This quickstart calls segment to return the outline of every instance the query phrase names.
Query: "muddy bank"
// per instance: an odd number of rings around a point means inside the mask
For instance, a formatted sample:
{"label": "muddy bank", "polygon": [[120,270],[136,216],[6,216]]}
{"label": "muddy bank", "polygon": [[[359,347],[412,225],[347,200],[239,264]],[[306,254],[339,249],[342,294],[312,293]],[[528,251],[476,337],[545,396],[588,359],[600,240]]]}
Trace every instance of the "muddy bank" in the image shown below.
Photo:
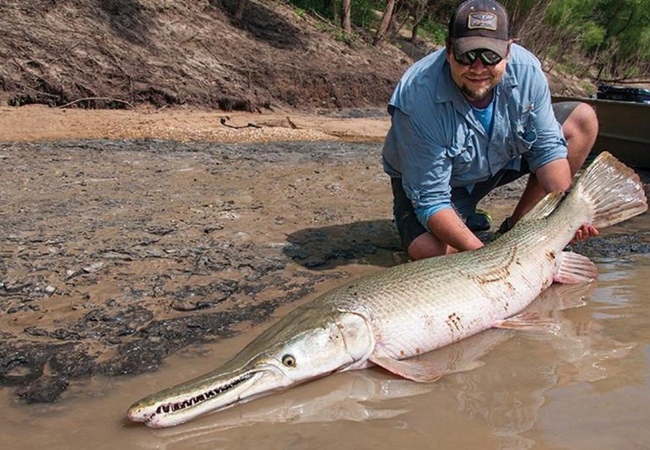
{"label": "muddy bank", "polygon": [[0,280],[0,300],[2,339],[0,354],[0,383],[16,387],[16,392],[28,401],[52,401],[74,380],[94,374],[117,375],[155,370],[164,357],[187,345],[227,337],[247,323],[265,321],[278,305],[305,296],[322,280],[346,275],[337,265],[376,257],[390,263],[391,253],[398,250],[386,206],[374,202],[387,183],[377,171],[377,146],[368,144],[304,143],[253,145],[186,144],[152,141],[95,141],[0,145],[0,153],[5,169],[0,186],[3,205]]}
{"label": "muddy bank", "polygon": [[[380,168],[380,143],[354,143],[338,141],[230,144],[146,139],[8,143],[0,144],[3,175],[0,180],[0,199],[4,206],[0,221],[0,337],[0,385],[14,390],[26,403],[58,401],[78,381],[95,374],[111,376],[155,371],[167,356],[189,346],[219,340],[268,319],[278,306],[301,299],[329,280],[344,280],[351,275],[345,266],[352,263],[386,267],[405,261],[392,223],[388,180]],[[623,230],[575,247],[577,251],[591,256],[623,258],[634,253],[650,253],[650,235]],[[508,186],[490,196],[486,203],[493,211],[497,223],[519,195],[521,186]]]}

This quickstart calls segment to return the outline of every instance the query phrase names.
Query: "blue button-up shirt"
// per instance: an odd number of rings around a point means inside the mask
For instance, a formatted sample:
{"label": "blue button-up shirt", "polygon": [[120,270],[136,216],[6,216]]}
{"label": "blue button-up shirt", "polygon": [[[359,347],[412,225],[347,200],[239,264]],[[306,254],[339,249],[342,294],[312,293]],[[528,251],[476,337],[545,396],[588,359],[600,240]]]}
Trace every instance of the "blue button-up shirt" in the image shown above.
{"label": "blue button-up shirt", "polygon": [[519,169],[522,156],[526,160],[532,173],[549,162],[567,157],[567,145],[552,109],[548,83],[537,58],[521,46],[512,43],[504,77],[496,87],[493,102],[494,112],[491,135],[487,132],[473,113],[470,105],[453,81],[443,48],[418,61],[403,76],[391,97],[388,108],[392,121],[383,148],[383,162],[385,171],[392,177],[401,178],[406,195],[410,198],[420,222],[428,229],[427,221],[430,216],[445,208],[451,208],[451,187],[466,187],[470,192],[474,185],[491,177],[504,168]]}

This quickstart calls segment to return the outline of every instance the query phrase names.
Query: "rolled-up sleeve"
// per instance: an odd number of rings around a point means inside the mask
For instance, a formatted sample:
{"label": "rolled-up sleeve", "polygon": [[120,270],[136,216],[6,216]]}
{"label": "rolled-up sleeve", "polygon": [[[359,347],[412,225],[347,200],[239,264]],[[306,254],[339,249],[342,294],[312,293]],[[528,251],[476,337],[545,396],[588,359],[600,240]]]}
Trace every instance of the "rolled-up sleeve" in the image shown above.
{"label": "rolled-up sleeve", "polygon": [[400,174],[404,191],[411,201],[418,219],[423,226],[428,229],[427,221],[430,216],[443,209],[452,207],[450,182],[452,167],[452,162],[445,147],[435,141],[431,124],[427,128],[410,116],[395,107],[391,107],[392,125],[385,145],[384,158],[384,163]]}

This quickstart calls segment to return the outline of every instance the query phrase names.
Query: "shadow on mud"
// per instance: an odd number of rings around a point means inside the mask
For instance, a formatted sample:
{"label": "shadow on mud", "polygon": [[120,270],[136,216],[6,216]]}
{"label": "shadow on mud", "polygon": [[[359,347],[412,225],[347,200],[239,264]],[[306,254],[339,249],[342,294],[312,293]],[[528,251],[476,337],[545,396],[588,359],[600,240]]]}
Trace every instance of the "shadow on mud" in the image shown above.
{"label": "shadow on mud", "polygon": [[258,3],[252,2],[248,2],[245,7],[244,13],[240,19],[235,18],[236,12],[240,3],[233,0],[211,0],[209,3],[214,7],[222,10],[230,15],[230,20],[232,24],[247,32],[250,36],[259,41],[264,42],[274,47],[282,49],[301,49],[305,48],[305,44],[300,37],[305,34],[293,25],[280,14],[273,9]]}
{"label": "shadow on mud", "polygon": [[[298,231],[287,236],[288,245],[284,246],[283,253],[297,263],[311,270],[324,270],[355,263],[373,265],[381,267],[390,267],[406,262],[408,258],[399,241],[399,237],[391,220],[377,220],[322,227],[308,228]],[[640,231],[633,233],[615,233],[590,239],[589,242],[575,243],[566,248],[592,258],[625,258],[634,255],[650,253],[650,232]],[[481,232],[479,236],[486,244],[494,238],[494,232]]]}
{"label": "shadow on mud", "polygon": [[149,42],[148,38],[150,29],[152,26],[152,20],[147,15],[138,1],[130,0],[98,0],[96,3],[106,16],[105,18],[109,23],[116,34],[131,43],[138,45],[147,45]]}
{"label": "shadow on mud", "polygon": [[288,244],[283,250],[285,254],[297,263],[314,270],[327,269],[353,263],[362,263],[385,267],[390,267],[404,261],[406,257],[401,246],[394,224],[391,220],[358,221],[357,222],[324,227],[308,228],[295,232],[287,236]]}

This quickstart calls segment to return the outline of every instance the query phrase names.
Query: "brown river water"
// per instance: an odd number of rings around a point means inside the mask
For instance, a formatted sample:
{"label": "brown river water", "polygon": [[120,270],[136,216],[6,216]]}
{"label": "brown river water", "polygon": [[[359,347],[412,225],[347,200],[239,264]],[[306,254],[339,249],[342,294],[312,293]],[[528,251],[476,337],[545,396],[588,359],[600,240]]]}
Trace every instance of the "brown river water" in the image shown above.
{"label": "brown river water", "polygon": [[[156,430],[126,421],[125,411],[132,402],[145,395],[212,370],[246,344],[268,324],[210,346],[197,347],[168,358],[160,371],[135,377],[93,378],[59,404],[26,406],[17,402],[8,390],[1,390],[0,448],[7,449],[246,449],[254,447],[268,449],[432,449],[650,449],[650,285],[650,254],[615,259],[594,259],[600,271],[599,280],[589,286],[553,286],[530,306],[561,321],[561,329],[555,334],[540,334],[492,329],[452,346],[424,356],[454,372],[433,384],[421,384],[399,379],[377,368],[338,374],[218,412],[173,428]],[[650,216],[633,219],[638,229],[650,229]],[[358,266],[359,275],[377,268]],[[275,318],[287,313],[289,306],[276,311]]]}

